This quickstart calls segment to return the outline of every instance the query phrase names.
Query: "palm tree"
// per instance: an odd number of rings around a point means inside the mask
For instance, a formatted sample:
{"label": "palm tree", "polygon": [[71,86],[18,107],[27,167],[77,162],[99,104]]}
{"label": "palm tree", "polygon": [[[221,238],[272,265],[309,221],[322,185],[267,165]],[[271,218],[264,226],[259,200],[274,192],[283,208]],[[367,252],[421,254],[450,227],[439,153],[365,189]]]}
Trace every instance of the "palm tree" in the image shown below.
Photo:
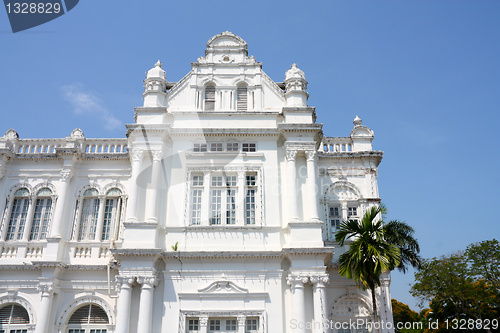
{"label": "palm tree", "polygon": [[377,308],[375,296],[375,288],[381,284],[380,277],[382,273],[398,268],[405,272],[408,264],[419,268],[421,260],[418,255],[419,249],[418,243],[413,237],[413,228],[400,221],[392,221],[384,225],[382,218],[376,220],[379,214],[383,215],[387,209],[383,207],[373,207],[365,213],[361,221],[351,220],[342,222],[334,237],[341,247],[348,240],[352,241],[347,251],[340,256],[339,261],[340,267],[339,271],[340,275],[355,280],[358,285],[364,289],[370,289],[372,294],[373,312],[374,320],[377,321]]}

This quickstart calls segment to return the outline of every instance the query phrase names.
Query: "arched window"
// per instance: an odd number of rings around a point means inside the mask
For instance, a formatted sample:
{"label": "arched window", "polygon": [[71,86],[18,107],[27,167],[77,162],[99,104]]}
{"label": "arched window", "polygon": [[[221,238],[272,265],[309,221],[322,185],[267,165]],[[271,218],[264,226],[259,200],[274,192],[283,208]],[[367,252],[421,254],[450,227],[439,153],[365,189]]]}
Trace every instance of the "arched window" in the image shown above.
{"label": "arched window", "polygon": [[364,207],[362,204],[363,201],[356,187],[352,183],[340,181],[330,186],[326,193],[325,200],[326,204],[326,215],[328,240],[335,240],[335,234],[342,222],[348,220],[356,220],[360,219]]}
{"label": "arched window", "polygon": [[119,221],[122,214],[123,198],[123,194],[121,190],[117,188],[113,188],[107,191],[106,196],[99,196],[99,193],[96,189],[92,188],[86,190],[83,194],[78,214],[79,218],[76,218],[75,229],[77,233],[74,237],[79,241],[107,241],[111,239],[116,239],[119,226]]}
{"label": "arched window", "polygon": [[6,236],[6,240],[18,240],[22,239],[24,230],[26,224],[29,206],[30,202],[29,193],[28,189],[22,188],[17,190],[14,194],[14,198],[7,231]]}
{"label": "arched window", "polygon": [[112,226],[118,226],[118,219],[120,215],[121,201],[122,192],[118,188],[113,188],[108,191],[106,195],[106,201],[105,206],[103,226],[101,240],[109,240],[111,235],[113,231]]}
{"label": "arched window", "polygon": [[209,84],[205,86],[204,106],[204,110],[207,111],[214,111],[215,107],[215,86],[211,84]]}
{"label": "arched window", "polygon": [[52,191],[48,188],[43,188],[37,192],[37,196],[30,236],[29,240],[42,240],[46,239],[47,234],[48,230],[52,217],[52,207],[53,203],[52,198]]}
{"label": "arched window", "polygon": [[89,304],[81,307],[76,310],[72,315],[69,320],[68,325],[68,333],[107,333],[109,323],[109,319],[106,313],[103,308],[95,304]]}
{"label": "arched window", "polygon": [[98,191],[95,189],[89,189],[84,192],[83,196],[82,207],[82,211],[78,233],[78,240],[94,240],[95,238],[98,217],[99,211],[100,200],[98,197]]}
{"label": "arched window", "polygon": [[237,102],[236,100],[237,111],[247,111],[247,102],[248,98],[247,87],[246,85],[241,85],[237,87],[237,97],[236,95]]}
{"label": "arched window", "polygon": [[28,313],[25,308],[17,304],[8,304],[0,309],[0,333],[28,333],[28,326],[30,321]]}

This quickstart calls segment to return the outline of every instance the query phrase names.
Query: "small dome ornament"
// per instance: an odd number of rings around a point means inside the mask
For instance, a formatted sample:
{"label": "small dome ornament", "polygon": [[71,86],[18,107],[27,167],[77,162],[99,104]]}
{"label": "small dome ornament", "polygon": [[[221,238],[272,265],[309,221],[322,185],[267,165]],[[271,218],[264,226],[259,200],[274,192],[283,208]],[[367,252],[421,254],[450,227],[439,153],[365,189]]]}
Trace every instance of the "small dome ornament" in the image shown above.
{"label": "small dome ornament", "polygon": [[353,119],[353,124],[356,126],[360,126],[362,123],[361,117],[360,119],[357,114],[354,120]]}
{"label": "small dome ornament", "polygon": [[305,75],[303,71],[298,68],[296,63],[293,63],[290,69],[286,71],[285,76],[285,81],[292,79],[300,79],[305,80]]}
{"label": "small dome ornament", "polygon": [[147,78],[161,79],[166,80],[166,77],[165,72],[162,68],[162,64],[160,60],[158,60],[153,68],[148,71],[147,74]]}

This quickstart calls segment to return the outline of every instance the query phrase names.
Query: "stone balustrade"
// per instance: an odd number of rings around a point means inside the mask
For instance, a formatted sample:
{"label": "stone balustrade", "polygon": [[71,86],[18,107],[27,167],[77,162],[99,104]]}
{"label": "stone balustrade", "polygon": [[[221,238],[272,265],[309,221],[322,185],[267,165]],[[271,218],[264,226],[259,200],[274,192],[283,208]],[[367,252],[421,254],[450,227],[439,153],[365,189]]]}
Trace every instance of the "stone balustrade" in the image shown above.
{"label": "stone balustrade", "polygon": [[320,147],[320,151],[327,153],[351,152],[353,151],[353,140],[349,137],[324,137],[322,143]]}

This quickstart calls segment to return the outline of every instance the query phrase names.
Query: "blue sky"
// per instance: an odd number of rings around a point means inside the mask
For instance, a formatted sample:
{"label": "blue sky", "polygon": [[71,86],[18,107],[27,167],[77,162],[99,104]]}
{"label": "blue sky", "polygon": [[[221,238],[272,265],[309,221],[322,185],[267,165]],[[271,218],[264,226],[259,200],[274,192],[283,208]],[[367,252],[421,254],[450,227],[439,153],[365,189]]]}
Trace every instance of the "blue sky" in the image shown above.
{"label": "blue sky", "polygon": [[[84,0],[71,11],[50,23],[12,35],[5,10],[0,8],[0,133],[14,127],[22,138],[67,137],[75,127],[80,127],[87,137],[125,137],[124,124],[133,122],[133,107],[141,105],[145,73],[160,58],[169,81],[179,81],[190,69],[190,63],[203,54],[207,40],[215,34],[228,30],[241,36],[248,44],[250,54],[263,63],[263,69],[274,81],[282,81],[286,70],[295,62],[305,73],[309,82],[309,105],[317,107],[318,122],[324,123],[324,133],[329,136],[349,136],[354,116],[359,115],[365,124],[375,131],[374,147],[385,152],[379,171],[379,186],[382,199],[390,209],[389,218],[404,220],[415,227],[424,257],[434,257],[464,249],[470,243],[498,237],[500,229],[496,209],[499,197],[497,172],[500,168],[498,129],[500,105],[500,2],[479,0],[363,1],[157,1]],[[393,273],[392,296],[416,309],[416,301],[407,293],[414,274]]]}

